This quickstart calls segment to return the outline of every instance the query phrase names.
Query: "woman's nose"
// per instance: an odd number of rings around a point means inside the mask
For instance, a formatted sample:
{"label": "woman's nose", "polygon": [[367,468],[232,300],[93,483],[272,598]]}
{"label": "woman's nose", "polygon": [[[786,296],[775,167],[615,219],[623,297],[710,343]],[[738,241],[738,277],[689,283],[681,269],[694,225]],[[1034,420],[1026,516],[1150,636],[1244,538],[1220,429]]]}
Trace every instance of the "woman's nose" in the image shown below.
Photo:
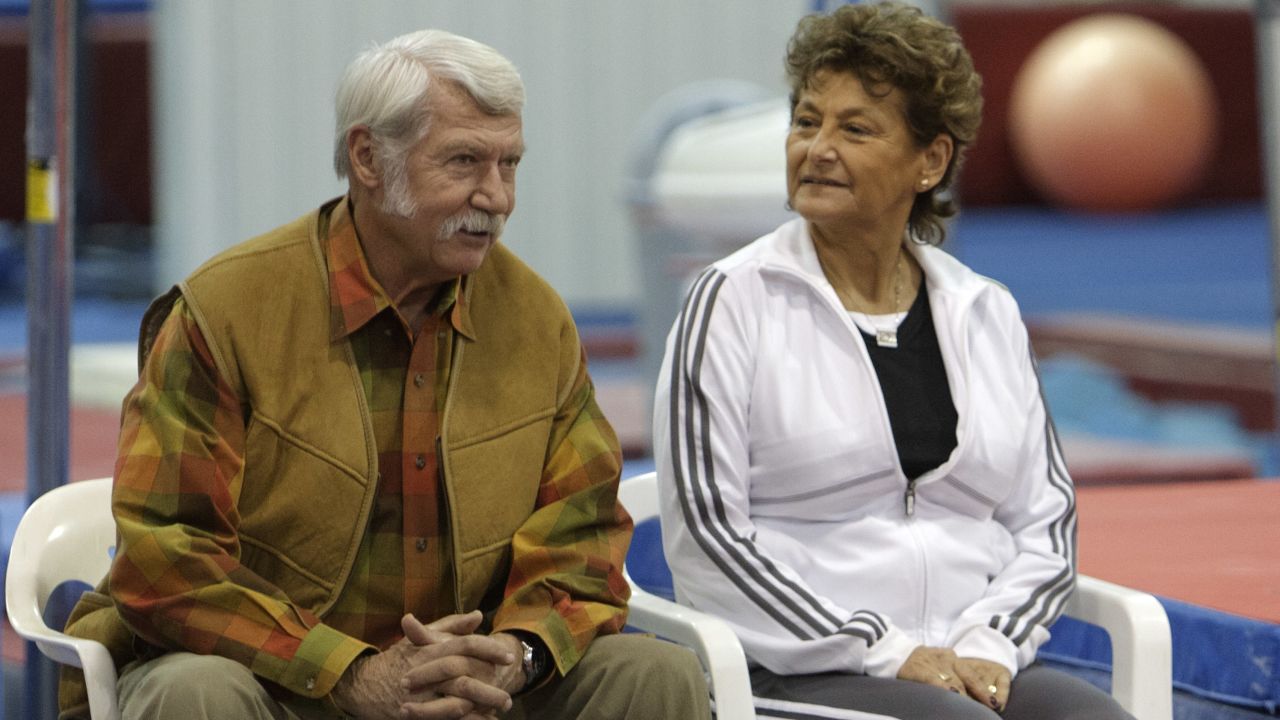
{"label": "woman's nose", "polygon": [[831,141],[830,135],[825,129],[821,129],[813,136],[808,149],[808,155],[812,162],[825,162],[833,160],[835,156],[834,145]]}

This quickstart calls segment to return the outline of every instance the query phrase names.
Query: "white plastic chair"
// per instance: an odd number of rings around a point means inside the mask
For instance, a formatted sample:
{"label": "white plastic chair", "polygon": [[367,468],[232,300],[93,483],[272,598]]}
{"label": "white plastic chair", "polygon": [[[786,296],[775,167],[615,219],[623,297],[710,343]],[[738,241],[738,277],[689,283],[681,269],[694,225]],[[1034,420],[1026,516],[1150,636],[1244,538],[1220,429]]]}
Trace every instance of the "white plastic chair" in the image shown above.
{"label": "white plastic chair", "polygon": [[[650,593],[637,584],[623,568],[632,591],[628,623],[631,627],[655,634],[694,650],[708,674],[710,687],[715,700],[716,716],[728,720],[755,720],[756,716],[745,654],[735,633],[727,623],[719,618],[675,603]],[[621,481],[618,497],[637,525],[648,519],[659,517],[659,512],[655,473],[648,473]]]}
{"label": "white plastic chair", "polygon": [[[1118,703],[1139,720],[1172,720],[1172,656],[1169,623],[1163,607],[1152,595],[1082,575],[1077,577],[1077,587],[1066,608],[1067,615],[1102,628],[1110,635],[1113,665],[1111,693]],[[745,656],[737,637],[723,620],[649,594],[627,576],[633,590],[630,625],[693,648],[709,673],[718,716],[734,720],[755,718]],[[622,481],[618,496],[637,524],[659,516],[656,473],[650,472]]]}
{"label": "white plastic chair", "polygon": [[71,483],[51,490],[34,501],[21,518],[13,540],[5,580],[5,601],[9,622],[19,636],[35,643],[42,653],[56,662],[81,668],[86,678],[91,716],[96,720],[118,720],[115,667],[106,647],[98,642],[71,637],[46,625],[42,616],[51,594],[63,582],[74,579],[94,586],[108,573],[115,540],[115,526],[111,511],[111,478],[102,478]]}

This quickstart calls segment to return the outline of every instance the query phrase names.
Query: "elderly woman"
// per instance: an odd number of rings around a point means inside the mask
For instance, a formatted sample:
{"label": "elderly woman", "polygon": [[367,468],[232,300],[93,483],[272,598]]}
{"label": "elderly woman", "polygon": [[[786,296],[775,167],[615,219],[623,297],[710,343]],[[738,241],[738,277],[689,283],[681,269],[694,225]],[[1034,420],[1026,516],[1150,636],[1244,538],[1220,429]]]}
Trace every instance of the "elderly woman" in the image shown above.
{"label": "elderly woman", "polygon": [[1074,585],[1075,525],[1073,490],[1044,403],[1024,325],[1010,292],[937,249],[954,206],[944,195],[980,123],[981,81],[954,30],[906,5],[850,5],[801,21],[787,51],[792,117],[786,142],[787,194],[799,217],[708,268],[696,279],[669,340],[656,400],[655,435],[665,545],[680,601],[729,620],[750,656],[756,702],[765,714],[789,717],[863,717],[849,710],[902,718],[1129,718],[1107,695],[1082,681],[1034,662]]}

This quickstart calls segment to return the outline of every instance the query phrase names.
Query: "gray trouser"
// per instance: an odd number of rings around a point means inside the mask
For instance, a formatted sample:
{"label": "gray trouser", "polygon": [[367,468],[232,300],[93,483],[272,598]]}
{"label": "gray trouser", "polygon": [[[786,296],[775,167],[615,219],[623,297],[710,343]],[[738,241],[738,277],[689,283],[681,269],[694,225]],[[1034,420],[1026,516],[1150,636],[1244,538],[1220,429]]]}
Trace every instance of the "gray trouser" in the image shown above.
{"label": "gray trouser", "polygon": [[915,682],[835,673],[779,677],[763,669],[753,670],[751,678],[759,718],[802,719],[849,718],[852,710],[867,713],[866,718],[894,718],[898,720],[1100,720],[1134,720],[1110,696],[1085,681],[1063,672],[1036,663],[1019,672],[1012,682],[1007,707],[1001,715],[967,696]]}
{"label": "gray trouser", "polygon": [[[513,709],[502,717],[517,720],[648,720],[654,718],[710,720],[708,690],[696,656],[680,646],[638,635],[611,635],[597,638],[567,676],[516,699]],[[255,720],[330,720],[338,716],[321,702],[298,698],[279,700],[272,698],[247,668],[236,662],[215,656],[173,653],[125,667],[118,684],[122,720],[220,720],[228,718]]]}

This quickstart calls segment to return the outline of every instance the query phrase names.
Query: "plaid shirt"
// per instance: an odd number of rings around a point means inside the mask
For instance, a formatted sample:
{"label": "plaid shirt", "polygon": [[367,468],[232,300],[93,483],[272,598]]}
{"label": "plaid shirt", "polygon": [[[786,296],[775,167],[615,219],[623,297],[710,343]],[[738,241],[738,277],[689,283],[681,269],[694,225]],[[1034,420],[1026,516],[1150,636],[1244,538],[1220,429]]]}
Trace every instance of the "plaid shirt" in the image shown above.
{"label": "plaid shirt", "polygon": [[[116,514],[121,540],[110,589],[123,616],[141,636],[162,646],[222,655],[242,662],[261,677],[306,697],[326,694],[356,656],[398,641],[400,616],[409,611],[422,618],[436,618],[452,610],[451,555],[438,471],[437,442],[455,336],[473,337],[460,278],[445,285],[430,306],[423,326],[415,337],[369,271],[352,223],[335,220],[328,248],[332,339],[349,339],[371,411],[379,465],[379,491],[349,579],[323,622],[238,563],[237,514],[230,488],[240,482],[245,446],[245,403],[218,372],[209,349],[187,305],[180,298],[161,329],[139,381],[126,400],[116,471]],[[585,401],[560,446],[549,453],[536,513],[521,531],[521,538],[543,539],[542,547],[516,554],[507,587],[508,605],[498,616],[498,625],[532,627],[537,616],[553,611],[524,591],[529,583],[553,573],[581,573],[595,578],[608,567],[605,596],[590,599],[622,607],[628,594],[619,571],[630,537],[628,518],[619,505],[599,521],[606,531],[590,537],[559,534],[559,518],[601,513],[596,494],[582,489],[616,482],[619,464],[614,434],[596,406],[584,363],[571,397]],[[558,602],[555,608],[575,635],[620,630],[625,614],[601,610],[590,603]]]}

